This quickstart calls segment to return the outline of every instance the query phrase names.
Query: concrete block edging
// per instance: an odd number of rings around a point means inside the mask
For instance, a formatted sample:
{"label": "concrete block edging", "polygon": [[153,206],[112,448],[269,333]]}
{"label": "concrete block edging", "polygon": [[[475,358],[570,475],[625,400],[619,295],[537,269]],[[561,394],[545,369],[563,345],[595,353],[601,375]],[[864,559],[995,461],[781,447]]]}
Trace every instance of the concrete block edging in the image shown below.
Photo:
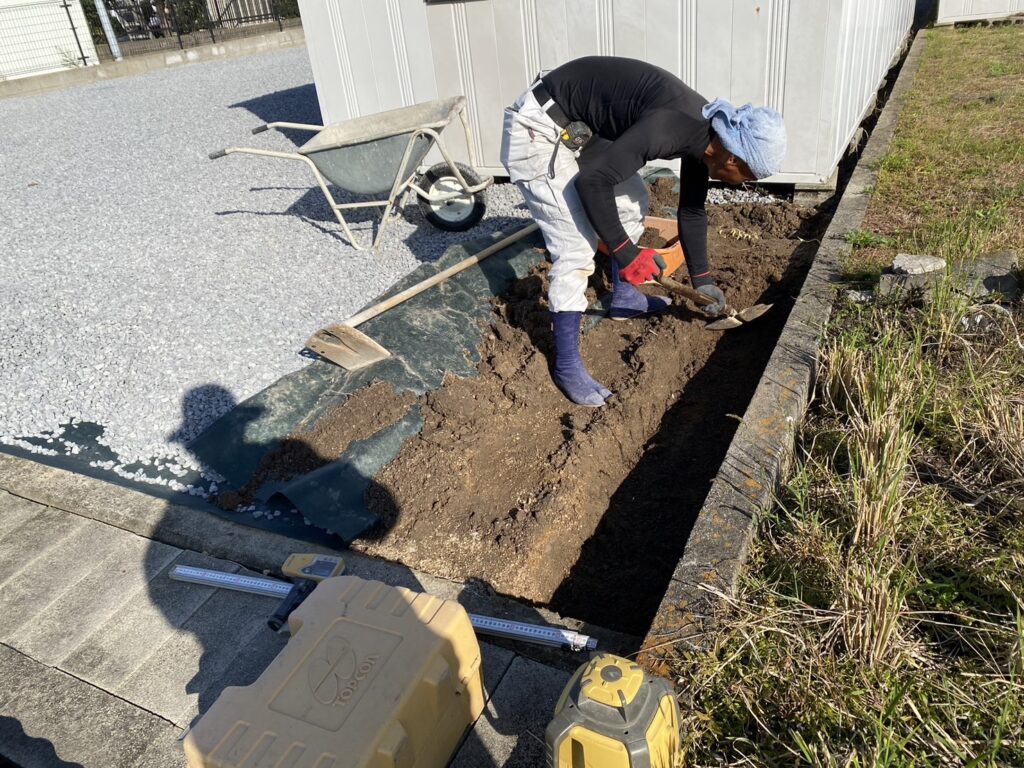
{"label": "concrete block edging", "polygon": [[845,233],[862,225],[877,177],[877,169],[891,142],[899,115],[915,78],[926,38],[918,33],[902,66],[892,92],[865,147],[816,254],[804,284],[701,510],[640,652],[640,662],[658,672],[664,672],[677,647],[694,647],[714,631],[715,593],[734,594],[745,564],[760,513],[770,507],[792,457],[798,426],[805,414],[815,381],[819,344],[829,319],[840,279],[840,260],[853,249],[843,238]]}

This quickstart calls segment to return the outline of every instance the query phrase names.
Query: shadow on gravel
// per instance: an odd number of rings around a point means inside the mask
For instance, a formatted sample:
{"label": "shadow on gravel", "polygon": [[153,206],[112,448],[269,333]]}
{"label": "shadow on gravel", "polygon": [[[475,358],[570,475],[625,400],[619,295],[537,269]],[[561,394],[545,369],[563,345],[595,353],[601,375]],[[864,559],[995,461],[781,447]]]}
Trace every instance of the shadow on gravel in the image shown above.
{"label": "shadow on gravel", "polygon": [[[415,193],[408,191],[390,214],[417,228],[403,241],[420,263],[429,263],[437,260],[451,247],[478,236],[483,232],[508,231],[523,225],[524,218],[508,216],[488,218],[468,232],[443,232],[429,224],[419,209]],[[278,216],[295,217],[336,241],[341,247],[350,248],[350,243],[311,173],[310,187],[284,210],[237,209],[216,211],[216,216]],[[343,216],[359,241],[364,246],[377,236],[381,221],[381,208],[346,209]],[[367,200],[366,196],[357,196],[332,186],[332,194],[337,202],[342,204]],[[258,193],[264,191],[303,191],[302,187],[253,187],[249,189],[258,200]],[[526,216],[525,206],[520,204],[521,209]]]}
{"label": "shadow on gravel", "polygon": [[[266,94],[256,98],[229,105],[231,109],[246,109],[259,119],[254,126],[271,122],[288,122],[315,125],[323,124],[315,87],[313,82],[305,85]],[[298,147],[313,136],[310,132],[292,129],[284,129],[280,132]]]}

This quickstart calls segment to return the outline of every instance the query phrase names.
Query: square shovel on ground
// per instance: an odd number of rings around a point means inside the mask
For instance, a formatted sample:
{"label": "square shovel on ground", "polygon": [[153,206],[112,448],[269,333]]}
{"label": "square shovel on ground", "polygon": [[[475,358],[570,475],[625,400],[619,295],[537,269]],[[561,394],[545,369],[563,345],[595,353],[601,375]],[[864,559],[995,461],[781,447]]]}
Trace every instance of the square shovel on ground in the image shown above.
{"label": "square shovel on ground", "polygon": [[341,323],[329,325],[315,332],[305,343],[308,348],[323,358],[348,370],[357,370],[390,356],[390,352],[367,335],[357,330],[356,326],[367,321],[494,254],[536,231],[538,227],[537,223],[532,223],[486,248],[385,300],[365,309]]}

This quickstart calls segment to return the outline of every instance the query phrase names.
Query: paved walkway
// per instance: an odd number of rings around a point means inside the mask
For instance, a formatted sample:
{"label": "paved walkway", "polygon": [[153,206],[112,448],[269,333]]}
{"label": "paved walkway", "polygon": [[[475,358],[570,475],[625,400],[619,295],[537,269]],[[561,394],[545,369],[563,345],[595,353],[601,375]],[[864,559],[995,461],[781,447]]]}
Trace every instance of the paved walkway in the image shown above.
{"label": "paved walkway", "polygon": [[[310,548],[285,538],[236,526],[207,514],[96,480],[0,454],[0,687],[0,766],[4,757],[26,768],[74,765],[110,768],[185,765],[179,738],[192,721],[214,702],[225,686],[252,682],[287,642],[267,629],[264,621],[276,603],[271,599],[171,581],[167,571],[177,563],[249,573],[276,569],[289,552]],[[541,651],[540,660],[519,655],[521,649],[482,643],[488,706],[451,765],[461,768],[538,765],[543,762],[543,731],[561,689],[580,657],[561,651]],[[462,602],[471,611],[537,621],[556,617],[395,566],[351,555],[347,559],[349,573],[426,590]],[[631,639],[604,634],[603,647],[620,647]]]}

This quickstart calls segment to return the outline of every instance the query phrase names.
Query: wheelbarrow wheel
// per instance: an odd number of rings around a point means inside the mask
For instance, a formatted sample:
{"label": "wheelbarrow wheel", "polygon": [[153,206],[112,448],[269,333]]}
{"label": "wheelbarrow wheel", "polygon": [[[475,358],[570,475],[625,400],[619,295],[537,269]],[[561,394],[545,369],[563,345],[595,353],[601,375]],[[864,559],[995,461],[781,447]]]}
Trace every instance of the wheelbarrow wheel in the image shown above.
{"label": "wheelbarrow wheel", "polygon": [[[435,202],[419,197],[418,202],[423,215],[434,226],[445,231],[464,231],[476,225],[484,215],[486,207],[482,190],[474,194],[466,193],[445,201]],[[419,179],[419,186],[430,195],[443,195],[462,191],[463,189],[448,163],[439,163],[426,171]],[[481,183],[480,177],[475,170],[465,164],[457,163],[458,168],[468,185],[473,186]]]}

